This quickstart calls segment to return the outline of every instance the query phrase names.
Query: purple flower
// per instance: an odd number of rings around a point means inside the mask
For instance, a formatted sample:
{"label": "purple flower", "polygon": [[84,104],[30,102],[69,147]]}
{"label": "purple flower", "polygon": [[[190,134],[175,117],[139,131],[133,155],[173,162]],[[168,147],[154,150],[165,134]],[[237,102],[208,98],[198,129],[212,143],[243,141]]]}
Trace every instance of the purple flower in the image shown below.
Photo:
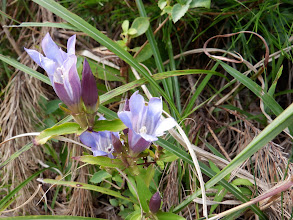
{"label": "purple flower", "polygon": [[128,142],[130,149],[132,153],[137,154],[143,151],[150,146],[151,142],[158,140],[157,136],[162,136],[166,130],[169,130],[177,124],[173,118],[168,118],[161,121],[162,109],[162,99],[154,97],[150,99],[146,107],[144,99],[141,95],[139,95],[137,90],[131,97],[129,101],[129,107],[130,111],[126,110],[118,113],[118,116],[123,123],[129,128],[128,135]]}
{"label": "purple flower", "polygon": [[35,50],[27,49],[25,48],[26,51],[34,61],[46,71],[54,89],[59,98],[64,102],[73,113],[78,113],[80,109],[81,87],[80,79],[77,70],[76,66],[77,58],[75,54],[75,47],[76,37],[75,35],[69,38],[67,44],[67,53],[57,46],[48,33],[47,33],[42,42],[42,48],[44,52],[45,56]]}
{"label": "purple flower", "polygon": [[[111,154],[114,152],[114,145],[121,144],[119,140],[119,136],[118,132],[103,131],[99,132],[89,131],[84,131],[80,136],[80,138],[81,142],[87,146],[91,147],[94,156],[107,156],[113,159],[115,157]],[[105,120],[105,118],[100,116],[99,120]]]}
{"label": "purple flower", "polygon": [[95,79],[90,68],[90,66],[86,59],[85,58],[84,62],[82,74],[81,91],[81,93],[82,99],[86,108],[86,109],[89,113],[93,113],[97,111],[98,105],[98,92]]}

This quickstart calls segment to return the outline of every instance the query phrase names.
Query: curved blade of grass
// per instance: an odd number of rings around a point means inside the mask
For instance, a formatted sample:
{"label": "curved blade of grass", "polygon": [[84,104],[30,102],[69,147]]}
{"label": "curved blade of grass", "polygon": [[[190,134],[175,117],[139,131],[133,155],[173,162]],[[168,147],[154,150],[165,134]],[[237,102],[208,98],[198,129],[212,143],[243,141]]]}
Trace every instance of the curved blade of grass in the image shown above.
{"label": "curved blade of grass", "polygon": [[46,170],[47,169],[43,169],[35,173],[20,184],[7,195],[0,201],[0,209],[4,206],[5,206],[6,203],[9,202],[10,199],[21,189],[32,180],[38,176],[40,174]]}
{"label": "curved blade of grass", "polygon": [[115,191],[105,188],[94,185],[78,182],[64,181],[49,179],[41,179],[40,181],[43,183],[47,183],[55,185],[62,185],[71,187],[78,188],[95,191],[98,192],[116,197],[116,198],[120,198],[131,202],[138,203],[135,201],[133,201],[129,198],[122,196],[120,192]]}
{"label": "curved blade of grass", "polygon": [[164,91],[155,81],[149,74],[131,55],[116,43],[77,15],[71,12],[61,5],[53,0],[32,0],[41,6],[54,13],[74,26],[88,35],[101,44],[106,47],[127,63],[138,71],[142,76],[146,78],[149,83],[161,94],[170,105],[171,108],[176,109],[174,104],[167,95]]}
{"label": "curved blade of grass", "polygon": [[77,31],[79,30],[70,24],[64,23],[45,22],[24,22],[18,25],[10,25],[5,27],[16,27],[14,28],[23,27],[48,27],[61,28],[73,30]]}
{"label": "curved blade of grass", "polygon": [[42,215],[36,215],[32,216],[22,216],[10,217],[6,217],[5,220],[38,220],[62,220],[66,219],[79,220],[104,220],[106,219],[96,218],[87,217],[73,216],[61,216],[54,215],[56,216]]}
{"label": "curved blade of grass", "polygon": [[[100,96],[100,103],[101,103],[105,102],[113,98],[130,90],[140,86],[148,82],[146,78],[142,78],[138,80],[136,80],[127,84],[114,89]],[[217,72],[209,70],[203,70],[193,69],[195,70],[189,69],[191,70],[178,70],[165,72],[152,75],[153,80],[159,80],[164,79],[168,77],[184,75],[193,74],[211,74],[226,78],[225,76]]]}
{"label": "curved blade of grass", "polygon": [[18,69],[36,78],[49,85],[51,85],[51,83],[48,77],[22,64],[11,58],[4,56],[0,54],[0,60],[1,60]]}
{"label": "curved blade of grass", "polygon": [[[155,142],[160,145],[162,147],[171,152],[183,160],[190,164],[194,164],[190,156],[184,151],[176,146],[161,138],[159,138],[159,140]],[[222,179],[219,182],[220,186],[221,185],[235,196],[236,198],[245,203],[246,202],[250,200],[229,183],[226,180]],[[198,190],[190,196],[186,198],[183,202],[176,207],[174,208],[173,212],[177,213],[185,207],[201,194],[201,190]],[[216,173],[203,163],[199,162],[201,169],[203,173],[210,177],[212,177],[216,175]],[[249,207],[261,218],[259,219],[266,219],[266,217],[262,212],[257,206],[254,205]],[[210,187],[206,187],[207,189]]]}

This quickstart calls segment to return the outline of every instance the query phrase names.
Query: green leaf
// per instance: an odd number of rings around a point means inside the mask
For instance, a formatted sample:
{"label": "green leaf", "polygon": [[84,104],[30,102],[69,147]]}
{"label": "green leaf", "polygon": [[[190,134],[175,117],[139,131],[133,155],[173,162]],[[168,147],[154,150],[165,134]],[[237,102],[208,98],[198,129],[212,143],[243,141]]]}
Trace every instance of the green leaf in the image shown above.
{"label": "green leaf", "polygon": [[158,211],[160,212],[156,213],[157,218],[160,220],[184,220],[186,219],[182,217],[173,213],[169,212],[164,212]]}
{"label": "green leaf", "polygon": [[127,33],[129,28],[129,20],[124,20],[122,24],[122,29],[124,33]]}
{"label": "green leaf", "polygon": [[135,59],[139,62],[143,62],[149,59],[153,54],[150,44],[148,43],[137,56]]}
{"label": "green leaf", "polygon": [[107,131],[118,132],[123,130],[127,128],[125,124],[119,119],[115,119],[113,120],[100,120],[96,121],[94,125],[93,130],[98,132],[99,131]]}
{"label": "green leaf", "polygon": [[149,189],[145,183],[145,181],[140,177],[142,176],[138,175],[134,177],[136,178],[135,179],[137,184],[136,185],[137,187],[137,191],[142,208],[144,211],[144,212],[148,213],[149,211],[149,206],[147,201],[149,201],[150,200],[152,195]]}
{"label": "green leaf", "polygon": [[90,190],[113,196],[117,198],[120,198],[128,201],[132,201],[129,198],[122,196],[120,192],[118,192],[105,188],[89,184],[79,182],[65,181],[56,180],[50,179],[42,179],[43,184],[44,183],[48,183],[54,185],[60,185],[83,189]]}
{"label": "green leaf", "polygon": [[61,216],[56,215],[52,216],[53,215],[36,215],[32,216],[22,216],[10,217],[6,217],[5,220],[39,220],[62,220],[66,219],[73,220],[104,220],[106,219],[96,218],[85,217],[75,216],[65,216],[59,215]]}
{"label": "green leaf", "polygon": [[183,17],[188,10],[189,6],[189,4],[183,5],[180,4],[178,3],[174,5],[172,11],[172,19],[175,24],[179,19]]}
{"label": "green leaf", "polygon": [[165,0],[159,0],[158,2],[158,6],[162,11],[164,9],[167,4],[167,1]]}
{"label": "green leaf", "polygon": [[103,167],[115,168],[124,169],[125,167],[122,162],[118,159],[112,159],[108,157],[99,156],[95,157],[91,155],[83,155],[85,156],[76,157],[74,158],[85,163],[96,165],[99,165]]}
{"label": "green leaf", "polygon": [[138,31],[134,28],[130,28],[128,31],[129,36],[130,35],[134,35],[133,36],[137,34]]}
{"label": "green leaf", "polygon": [[46,129],[40,133],[40,135],[35,138],[35,143],[39,145],[44,144],[50,139],[55,136],[58,136],[68,134],[77,133],[81,129],[79,125],[79,124],[72,122],[67,122],[60,125],[56,125],[50,128]]}
{"label": "green leaf", "polygon": [[238,178],[234,180],[230,183],[237,186],[242,185],[249,186],[253,186],[253,185],[248,179]]}
{"label": "green leaf", "polygon": [[212,0],[192,0],[190,4],[190,8],[201,7],[207,8],[210,9],[211,1]]}
{"label": "green leaf", "polygon": [[134,34],[130,37],[134,38],[139,36],[145,33],[149,27],[150,24],[149,19],[150,18],[144,17],[137,17],[133,22],[131,26],[131,28],[138,30],[136,31],[138,32]]}
{"label": "green leaf", "polygon": [[107,172],[103,170],[101,170],[95,173],[94,174],[90,180],[90,182],[94,183],[96,184],[101,182],[105,179],[112,177],[112,175]]}

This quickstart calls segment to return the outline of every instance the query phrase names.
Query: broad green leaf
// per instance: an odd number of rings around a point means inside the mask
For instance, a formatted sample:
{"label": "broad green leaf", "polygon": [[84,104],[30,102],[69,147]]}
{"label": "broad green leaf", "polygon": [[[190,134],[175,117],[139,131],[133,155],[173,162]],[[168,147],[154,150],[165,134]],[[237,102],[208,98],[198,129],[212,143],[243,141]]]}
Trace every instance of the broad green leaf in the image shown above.
{"label": "broad green leaf", "polygon": [[141,205],[144,212],[148,213],[149,211],[149,206],[147,201],[149,201],[152,195],[149,189],[145,183],[145,182],[140,175],[136,175],[138,176],[135,176],[137,190]]}
{"label": "broad green leaf", "polygon": [[137,56],[135,59],[139,62],[140,62],[140,63],[145,61],[149,59],[153,54],[150,44],[148,43]]}
{"label": "broad green leaf", "polygon": [[178,3],[174,5],[172,11],[172,19],[175,24],[179,19],[183,17],[188,10],[189,6],[189,4],[182,5]]}
{"label": "broad green leaf", "polygon": [[158,2],[158,6],[162,11],[164,9],[167,4],[167,1],[165,0],[159,0]]}
{"label": "broad green leaf", "polygon": [[91,183],[95,183],[96,184],[101,182],[105,179],[112,177],[113,176],[104,170],[101,170],[95,173],[94,174],[91,178],[90,181]]}
{"label": "broad green leaf", "polygon": [[58,136],[68,134],[76,133],[82,130],[81,129],[79,125],[79,124],[72,122],[67,122],[60,125],[56,125],[50,128],[46,129],[40,133],[40,135],[35,138],[35,143],[39,145],[44,144],[50,139],[55,136]]}
{"label": "broad green leaf", "polygon": [[134,28],[130,28],[128,31],[128,34],[133,36],[137,34],[138,31]]}
{"label": "broad green leaf", "polygon": [[136,31],[138,32],[134,34],[130,37],[134,38],[139,36],[145,33],[147,30],[150,24],[149,19],[150,18],[142,17],[137,17],[133,22],[131,26],[131,28],[138,30]]}
{"label": "broad green leaf", "polygon": [[14,189],[10,192],[1,200],[0,201],[0,209],[8,203],[6,202],[9,202],[12,197],[16,195],[16,193],[26,185],[40,174],[46,170],[47,169],[43,169],[35,173],[20,184]]}
{"label": "broad green leaf", "polygon": [[128,201],[132,201],[129,198],[122,196],[120,192],[118,192],[105,188],[89,184],[78,182],[67,181],[63,181],[51,179],[42,179],[42,182],[54,185],[60,185],[83,189],[90,190],[113,196],[117,198],[120,198]]}
{"label": "broad green leaf", "polygon": [[93,130],[98,132],[99,131],[107,131],[118,132],[123,130],[127,128],[125,124],[119,119],[115,119],[113,120],[100,120],[96,121],[94,125]]}
{"label": "broad green leaf", "polygon": [[170,212],[164,212],[158,211],[160,212],[156,213],[156,218],[157,216],[158,220],[185,220],[185,218],[183,218],[183,217]]}
{"label": "broad green leaf", "polygon": [[78,29],[72,25],[67,23],[61,23],[45,22],[24,22],[19,25],[11,25],[7,27],[17,27],[15,28],[20,27],[47,27],[62,28],[66,29],[73,30],[77,31]]}
{"label": "broad green leaf", "polygon": [[38,72],[20,63],[15,60],[8,57],[4,56],[0,54],[0,60],[1,60],[14,67],[17,69],[22,71],[32,76],[49,85],[51,85],[49,78]]}
{"label": "broad green leaf", "polygon": [[10,217],[6,217],[5,220],[62,220],[66,219],[73,220],[104,220],[106,219],[96,218],[85,217],[77,216],[67,216],[57,215],[51,216],[53,215],[35,215],[33,216],[22,216]]}
{"label": "broad green leaf", "polygon": [[212,0],[192,0],[190,4],[190,8],[201,7],[207,8],[210,9],[211,1]]}
{"label": "broad green leaf", "polygon": [[122,29],[124,33],[128,33],[127,32],[129,28],[129,20],[124,20],[122,24]]}
{"label": "broad green leaf", "polygon": [[122,162],[118,159],[112,159],[108,157],[99,156],[95,157],[91,155],[83,155],[85,156],[76,157],[74,158],[85,163],[96,165],[101,165],[99,166],[113,168],[125,169],[125,167]]}

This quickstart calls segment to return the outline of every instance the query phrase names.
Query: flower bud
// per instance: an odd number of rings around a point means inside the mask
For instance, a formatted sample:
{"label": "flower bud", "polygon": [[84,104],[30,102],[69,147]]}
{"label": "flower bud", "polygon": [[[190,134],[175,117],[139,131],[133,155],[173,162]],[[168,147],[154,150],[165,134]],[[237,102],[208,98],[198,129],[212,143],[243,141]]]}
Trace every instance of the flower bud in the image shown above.
{"label": "flower bud", "polygon": [[99,101],[98,92],[95,79],[90,68],[88,61],[85,58],[84,62],[82,74],[81,89],[81,93],[82,99],[86,108],[87,113],[93,113],[97,111],[99,103],[97,102]]}
{"label": "flower bud", "polygon": [[150,211],[153,213],[155,213],[159,211],[161,204],[161,198],[159,192],[157,192],[151,197],[150,201],[149,206]]}

